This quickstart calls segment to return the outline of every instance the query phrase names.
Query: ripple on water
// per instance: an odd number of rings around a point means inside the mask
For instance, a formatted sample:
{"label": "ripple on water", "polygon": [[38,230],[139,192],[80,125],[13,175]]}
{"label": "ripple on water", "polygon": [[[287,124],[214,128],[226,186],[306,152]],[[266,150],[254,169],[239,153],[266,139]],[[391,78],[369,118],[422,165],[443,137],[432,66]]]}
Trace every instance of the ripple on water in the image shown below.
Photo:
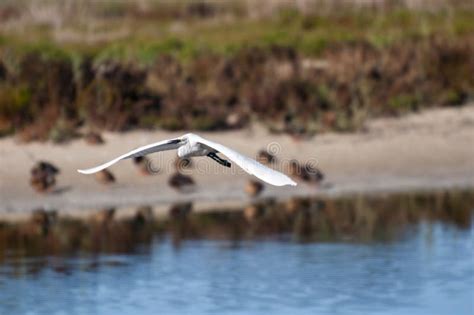
{"label": "ripple on water", "polygon": [[[325,226],[316,221],[314,233],[302,242],[287,230],[278,235],[250,238],[237,229],[244,227],[256,230],[266,223],[275,224],[279,222],[266,217],[251,223],[240,221],[238,216],[221,215],[219,220],[209,215],[181,222],[172,228],[182,234],[185,226],[201,237],[192,237],[187,234],[177,243],[173,232],[158,235],[140,234],[143,246],[116,246],[103,239],[105,252],[93,252],[97,248],[86,243],[93,251],[54,255],[40,255],[37,247],[45,244],[33,242],[33,254],[25,252],[9,253],[0,262],[0,314],[62,314],[66,312],[76,314],[260,314],[472,314],[474,289],[474,225],[465,223],[466,215],[459,219],[429,220],[422,219],[431,212],[404,211],[381,211],[378,218],[368,210],[343,210],[349,215],[331,210],[316,213],[319,220],[325,220]],[[371,225],[339,223],[349,219],[356,222],[370,217],[389,224],[383,225],[388,231]],[[360,237],[341,242],[338,232],[345,229]],[[197,223],[212,226],[210,234],[202,234]],[[119,237],[126,232],[127,223],[116,224]],[[331,225],[333,216],[339,216],[337,222]],[[327,231],[333,231],[337,237],[331,238]],[[48,250],[54,250],[58,246],[54,243]],[[92,237],[102,236],[93,230]],[[235,231],[239,232],[239,238],[234,237]],[[402,228],[394,229],[399,222]]]}

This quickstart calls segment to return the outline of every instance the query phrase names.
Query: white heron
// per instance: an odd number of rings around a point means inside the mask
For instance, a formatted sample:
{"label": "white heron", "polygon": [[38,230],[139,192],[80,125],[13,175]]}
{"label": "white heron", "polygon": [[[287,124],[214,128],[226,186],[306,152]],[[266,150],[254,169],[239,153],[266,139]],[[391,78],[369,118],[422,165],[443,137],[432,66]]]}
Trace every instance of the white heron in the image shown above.
{"label": "white heron", "polygon": [[297,184],[287,176],[261,164],[255,160],[241,154],[225,146],[203,138],[192,133],[188,133],[180,137],[154,143],[140,147],[122,155],[110,161],[96,167],[84,170],[77,170],[83,174],[92,174],[100,171],[124,159],[134,158],[156,152],[177,149],[177,154],[180,158],[184,158],[202,156],[207,156],[225,167],[231,167],[231,163],[217,155],[217,153],[222,153],[248,173],[253,175],[262,180],[270,184],[277,186],[283,186],[287,185],[296,186]]}

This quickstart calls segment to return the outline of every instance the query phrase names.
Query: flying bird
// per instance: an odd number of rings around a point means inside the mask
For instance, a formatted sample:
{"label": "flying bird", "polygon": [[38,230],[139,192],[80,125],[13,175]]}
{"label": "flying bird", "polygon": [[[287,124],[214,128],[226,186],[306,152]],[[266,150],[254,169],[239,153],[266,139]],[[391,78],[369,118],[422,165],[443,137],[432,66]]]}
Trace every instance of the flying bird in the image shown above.
{"label": "flying bird", "polygon": [[231,167],[231,163],[217,155],[219,153],[223,154],[231,161],[235,163],[245,171],[270,184],[277,186],[283,186],[287,185],[296,186],[295,182],[287,176],[279,172],[265,166],[255,160],[241,154],[223,145],[203,138],[192,133],[188,133],[180,137],[154,143],[135,149],[112,160],[96,167],[84,170],[78,170],[79,173],[86,174],[92,174],[100,171],[124,159],[128,159],[146,155],[151,153],[177,149],[177,153],[178,157],[183,158],[202,156],[206,156],[212,159],[218,163],[226,167]]}

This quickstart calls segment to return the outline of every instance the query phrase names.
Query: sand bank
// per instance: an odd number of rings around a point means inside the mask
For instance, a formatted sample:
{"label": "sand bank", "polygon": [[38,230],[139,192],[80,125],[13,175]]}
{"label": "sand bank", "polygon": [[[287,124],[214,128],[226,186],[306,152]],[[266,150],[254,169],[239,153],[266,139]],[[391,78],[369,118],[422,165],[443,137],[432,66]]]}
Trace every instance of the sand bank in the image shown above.
{"label": "sand bank", "polygon": [[[288,136],[269,134],[263,127],[256,125],[249,129],[219,133],[199,133],[205,137],[223,143],[250,156],[255,156],[258,150],[267,147],[278,155],[279,163],[275,164],[276,169],[285,170],[290,159],[296,159],[317,166],[325,173],[326,179],[319,187],[301,183],[296,187],[275,187],[267,186],[260,198],[274,197],[282,199],[294,196],[337,196],[346,194],[474,187],[474,104],[456,109],[439,109],[411,115],[401,118],[379,119],[369,122],[363,132],[348,134],[327,133],[305,140],[296,140]],[[98,146],[87,145],[83,140],[77,140],[65,145],[54,145],[50,143],[17,144],[14,138],[0,139],[0,215],[4,216],[28,213],[36,208],[56,209],[60,211],[84,211],[109,207],[134,207],[140,205],[153,205],[164,208],[175,202],[192,201],[197,209],[219,205],[223,207],[248,203],[255,201],[245,194],[243,187],[251,177],[235,167],[226,170],[208,158],[195,159],[194,168],[186,172],[194,178],[197,184],[193,192],[184,194],[177,192],[167,185],[167,180],[174,170],[173,163],[176,152],[151,155],[153,166],[160,170],[154,176],[141,176],[132,161],[124,161],[110,168],[118,182],[107,187],[97,183],[94,177],[78,174],[75,169],[95,166],[135,147],[183,134],[160,131],[137,131],[125,133],[104,133],[106,144]],[[37,194],[29,185],[30,169],[36,160],[47,160],[61,168],[56,192],[48,194]]]}

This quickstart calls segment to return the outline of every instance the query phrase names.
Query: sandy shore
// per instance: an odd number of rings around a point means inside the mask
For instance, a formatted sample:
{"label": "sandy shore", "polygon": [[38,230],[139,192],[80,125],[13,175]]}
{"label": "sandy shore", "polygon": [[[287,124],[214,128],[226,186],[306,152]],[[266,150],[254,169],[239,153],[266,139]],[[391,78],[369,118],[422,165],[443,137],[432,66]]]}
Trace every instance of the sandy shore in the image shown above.
{"label": "sandy shore", "polygon": [[[309,140],[297,141],[287,136],[269,134],[264,128],[257,126],[244,130],[220,133],[199,133],[205,137],[226,144],[250,156],[254,156],[259,149],[267,147],[278,154],[279,162],[274,168],[285,170],[289,160],[294,158],[317,165],[326,175],[326,181],[319,187],[301,184],[296,187],[267,187],[260,198],[274,197],[283,199],[292,196],[323,195],[331,196],[364,192],[424,190],[438,188],[474,187],[474,104],[462,108],[434,110],[408,116],[398,119],[378,119],[367,124],[366,132],[351,134],[324,134]],[[198,209],[213,206],[240,205],[254,201],[245,194],[243,188],[250,176],[235,167],[229,170],[206,158],[194,159],[195,167],[189,171],[197,183],[196,188],[192,193],[178,193],[168,186],[167,181],[174,170],[172,165],[176,152],[152,155],[153,165],[161,170],[154,176],[141,176],[131,161],[124,161],[109,169],[117,176],[117,183],[110,186],[104,186],[96,182],[94,177],[77,174],[76,169],[94,166],[138,146],[176,136],[182,134],[161,131],[151,132],[140,131],[127,133],[104,133],[106,144],[98,146],[87,145],[82,139],[63,145],[55,145],[48,143],[17,144],[13,138],[0,139],[0,216],[23,214],[38,208],[85,212],[89,210],[113,206],[132,207],[139,205],[153,205],[164,207],[179,201],[193,201]],[[36,160],[48,160],[61,168],[56,192],[44,195],[34,192],[29,185],[29,172]]]}

